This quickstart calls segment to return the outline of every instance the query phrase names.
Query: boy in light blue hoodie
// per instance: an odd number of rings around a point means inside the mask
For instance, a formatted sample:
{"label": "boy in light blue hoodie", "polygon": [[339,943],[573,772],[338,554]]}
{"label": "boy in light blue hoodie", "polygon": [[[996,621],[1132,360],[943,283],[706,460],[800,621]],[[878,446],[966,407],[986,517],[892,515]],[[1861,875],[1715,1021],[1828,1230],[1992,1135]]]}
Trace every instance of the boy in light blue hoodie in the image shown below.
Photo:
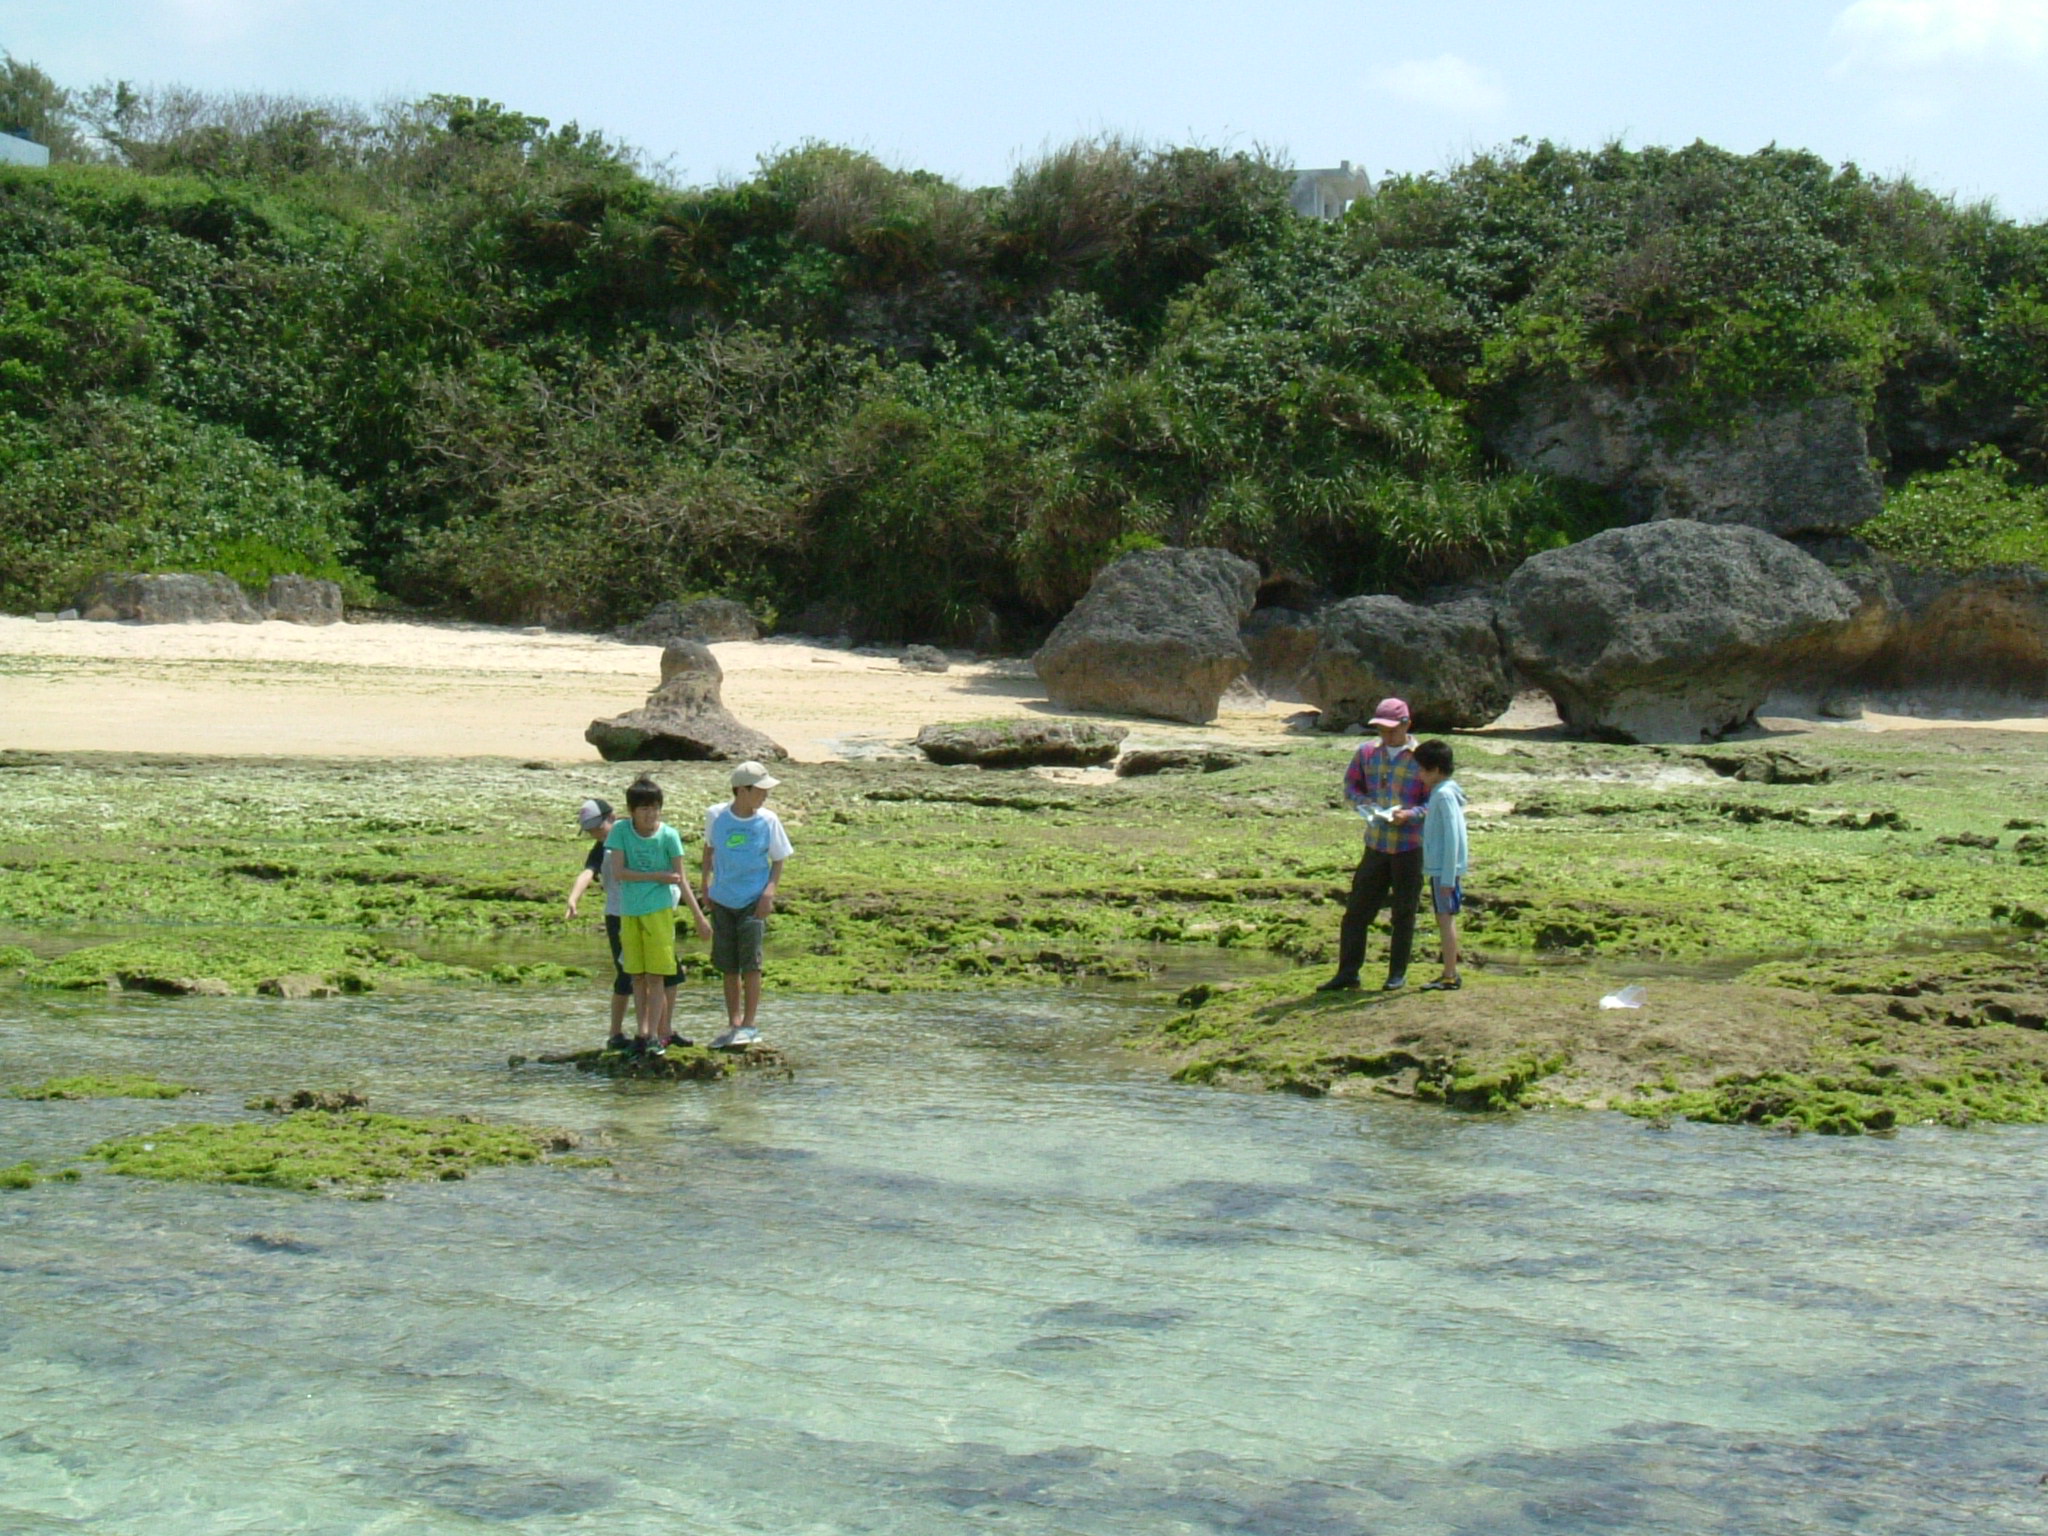
{"label": "boy in light blue hoodie", "polygon": [[1416,746],[1413,760],[1429,796],[1423,819],[1423,871],[1440,934],[1443,974],[1422,991],[1452,991],[1462,987],[1456,919],[1462,907],[1461,881],[1467,867],[1469,850],[1462,789],[1452,777],[1455,756],[1448,742],[1433,739]]}

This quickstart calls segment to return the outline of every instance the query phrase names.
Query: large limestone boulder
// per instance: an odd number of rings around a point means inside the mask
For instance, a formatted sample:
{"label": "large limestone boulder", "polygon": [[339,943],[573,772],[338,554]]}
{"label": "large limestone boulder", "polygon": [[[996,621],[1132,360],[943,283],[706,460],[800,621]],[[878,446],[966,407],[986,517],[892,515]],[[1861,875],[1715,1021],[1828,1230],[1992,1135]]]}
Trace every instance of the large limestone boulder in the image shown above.
{"label": "large limestone boulder", "polygon": [[759,624],[747,606],[727,598],[705,598],[683,603],[664,601],[656,604],[643,619],[615,630],[615,637],[634,643],[665,644],[671,639],[682,638],[708,643],[759,639]]}
{"label": "large limestone boulder", "polygon": [[1488,724],[1506,710],[1516,691],[1495,627],[1495,604],[1489,596],[1471,595],[1436,604],[1413,604],[1391,595],[1370,595],[1330,605],[1319,614],[1317,645],[1301,675],[1303,697],[1320,711],[1319,729],[1335,730],[1369,721],[1376,703],[1393,695],[1409,702],[1417,729],[1425,731],[1469,729]]}
{"label": "large limestone boulder", "polygon": [[1846,630],[1860,609],[1854,593],[1815,559],[1783,540],[1753,528],[1671,520],[1611,530],[1575,545],[1533,556],[1512,575],[1501,593],[1498,627],[1510,661],[1529,680],[1550,693],[1568,727],[1591,734],[1634,741],[1709,741],[1748,723],[1799,649]]}
{"label": "large limestone boulder", "polygon": [[101,621],[124,620],[147,623],[260,622],[262,616],[238,583],[220,572],[155,574],[133,573],[105,574],[96,579],[78,603],[82,618]]}
{"label": "large limestone boulder", "polygon": [[679,760],[762,761],[787,759],[787,751],[770,738],[738,721],[722,704],[722,668],[705,644],[679,638],[665,645],[661,663],[662,682],[642,707],[617,717],[593,721],[584,734],[607,761]]}
{"label": "large limestone boulder", "polygon": [[1842,533],[1874,517],[1882,508],[1882,484],[1871,461],[1866,430],[1854,400],[1830,396],[1797,404],[1750,407],[1723,431],[1692,430],[1668,421],[1668,409],[1654,397],[1591,382],[1531,392],[1516,413],[1490,430],[1491,444],[1514,464],[1611,490],[1639,519],[1684,518],[1757,527],[1781,535]]}
{"label": "large limestone boulder", "polygon": [[1319,631],[1316,615],[1296,609],[1276,606],[1256,609],[1241,627],[1240,636],[1251,658],[1247,681],[1267,698],[1293,700],[1302,699],[1302,673],[1318,645]]}
{"label": "large limestone boulder", "polygon": [[343,622],[344,616],[343,593],[335,581],[290,574],[278,574],[271,577],[263,604],[264,617],[309,625],[325,625]]}
{"label": "large limestone boulder", "polygon": [[1052,701],[1060,707],[1142,715],[1201,724],[1214,720],[1223,693],[1246,672],[1251,658],[1238,633],[1256,598],[1258,574],[1254,565],[1219,549],[1160,549],[1129,553],[1104,569],[1034,657],[1034,666]]}

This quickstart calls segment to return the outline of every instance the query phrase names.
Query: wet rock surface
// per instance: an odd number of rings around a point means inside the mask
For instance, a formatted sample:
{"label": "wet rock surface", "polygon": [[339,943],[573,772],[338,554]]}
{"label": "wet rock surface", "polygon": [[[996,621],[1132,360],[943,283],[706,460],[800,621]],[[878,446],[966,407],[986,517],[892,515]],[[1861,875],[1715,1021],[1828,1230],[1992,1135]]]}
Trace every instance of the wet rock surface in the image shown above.
{"label": "wet rock surface", "polygon": [[509,1064],[514,1068],[531,1064],[572,1066],[578,1071],[613,1078],[652,1081],[717,1081],[744,1071],[786,1076],[792,1073],[785,1055],[773,1045],[758,1043],[722,1049],[676,1044],[661,1056],[599,1047],[550,1052],[531,1058],[512,1056]]}
{"label": "wet rock surface", "polygon": [[1390,595],[1365,596],[1330,605],[1318,615],[1316,647],[1301,674],[1302,697],[1321,712],[1318,728],[1333,731],[1368,722],[1379,700],[1393,695],[1409,702],[1419,731],[1473,729],[1493,721],[1512,703],[1515,689],[1495,626],[1495,608],[1491,598],[1476,594],[1434,604],[1415,604]]}
{"label": "wet rock surface", "polygon": [[1034,657],[1034,666],[1053,703],[1065,709],[1095,709],[1203,724],[1215,720],[1223,694],[1248,670],[1252,659],[1238,632],[1257,598],[1258,568],[1218,549],[1159,549],[1129,553],[1104,569]]}
{"label": "wet rock surface", "polygon": [[1499,630],[1510,660],[1522,675],[1551,694],[1567,726],[1583,733],[1643,742],[1710,741],[1749,723],[1788,665],[1793,649],[1847,629],[1859,609],[1856,596],[1821,564],[1786,541],[1752,528],[1670,520],[1605,532],[1575,545],[1533,556],[1512,575],[1501,593]]}
{"label": "wet rock surface", "polygon": [[1129,731],[1124,727],[1085,721],[1010,720],[993,722],[930,725],[921,729],[913,743],[931,762],[947,765],[970,765],[988,768],[1022,768],[1036,766],[1100,766],[1112,760]]}
{"label": "wet rock surface", "polygon": [[584,736],[607,761],[681,760],[686,761],[786,761],[788,752],[763,733],[743,724],[722,703],[722,668],[705,644],[689,640],[670,640],[663,650],[661,666],[662,681],[643,707],[620,716],[592,721]]}

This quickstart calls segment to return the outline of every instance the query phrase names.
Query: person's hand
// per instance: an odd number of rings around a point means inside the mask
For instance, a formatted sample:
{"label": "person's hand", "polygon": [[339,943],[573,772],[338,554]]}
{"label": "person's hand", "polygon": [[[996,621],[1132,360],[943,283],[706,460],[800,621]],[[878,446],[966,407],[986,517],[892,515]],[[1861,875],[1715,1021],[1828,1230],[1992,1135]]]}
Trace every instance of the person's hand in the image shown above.
{"label": "person's hand", "polygon": [[775,897],[773,891],[765,891],[756,903],[755,914],[757,918],[766,919],[772,915],[775,903]]}
{"label": "person's hand", "polygon": [[1411,807],[1399,807],[1392,811],[1390,819],[1396,824],[1406,824],[1417,819],[1416,813]]}
{"label": "person's hand", "polygon": [[574,920],[578,915],[578,900],[573,897],[567,901],[565,920]]}
{"label": "person's hand", "polygon": [[695,922],[698,938],[708,943],[712,937],[712,928],[709,920],[700,914],[696,917]]}
{"label": "person's hand", "polygon": [[673,871],[664,871],[659,877],[662,882],[678,888],[684,883],[684,877]]}

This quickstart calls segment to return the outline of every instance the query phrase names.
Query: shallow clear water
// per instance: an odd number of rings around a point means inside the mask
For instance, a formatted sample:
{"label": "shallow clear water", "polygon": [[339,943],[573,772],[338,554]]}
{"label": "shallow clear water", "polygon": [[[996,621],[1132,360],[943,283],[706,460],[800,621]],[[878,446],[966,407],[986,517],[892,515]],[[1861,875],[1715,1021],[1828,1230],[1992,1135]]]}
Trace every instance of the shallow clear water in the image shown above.
{"label": "shallow clear water", "polygon": [[0,1104],[0,1160],[64,1161],[104,1134],[239,1111],[247,1092],[356,1083],[386,1109],[471,1110],[602,1135],[614,1170],[507,1169],[374,1202],[88,1178],[0,1196],[0,1529],[10,1532],[875,1532],[1390,1533],[2047,1531],[2048,1134],[2009,1131],[1848,1141],[1686,1127],[1661,1132],[1608,1115],[1480,1120],[1406,1108],[1174,1088],[1111,1047],[1122,1004],[1089,996],[772,1001],[770,1032],[798,1061],[794,1082],[648,1087],[505,1063],[506,1055],[593,1036],[585,996],[453,994],[316,1004],[51,997],[0,993],[0,1084],[99,1066],[150,1069],[213,1091],[178,1103]]}

